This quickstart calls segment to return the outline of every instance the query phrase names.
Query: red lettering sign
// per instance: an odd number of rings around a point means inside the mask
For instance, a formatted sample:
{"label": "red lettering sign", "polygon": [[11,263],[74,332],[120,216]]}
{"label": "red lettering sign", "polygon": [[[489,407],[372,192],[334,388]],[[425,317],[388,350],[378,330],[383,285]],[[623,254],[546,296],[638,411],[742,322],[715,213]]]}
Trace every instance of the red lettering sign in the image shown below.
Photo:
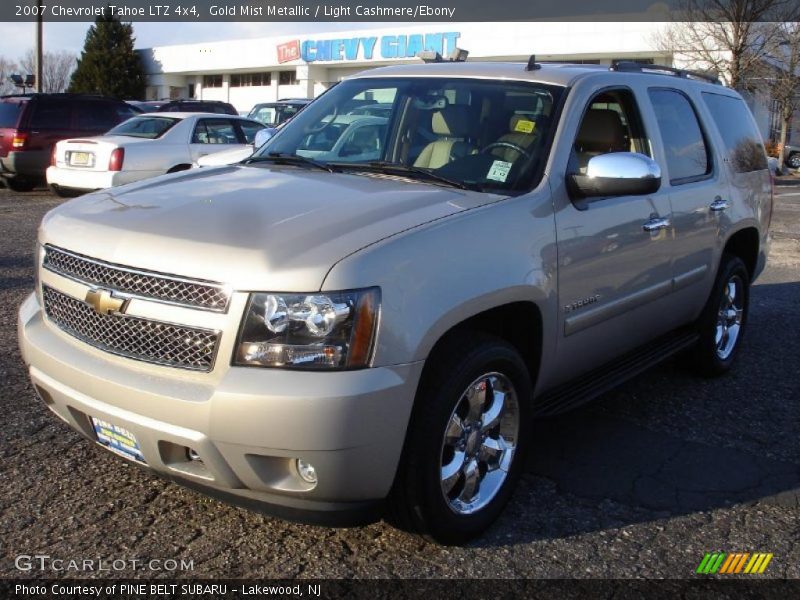
{"label": "red lettering sign", "polygon": [[277,55],[278,63],[283,63],[292,61],[300,58],[300,45],[299,40],[293,40],[293,41],[278,45],[277,48]]}

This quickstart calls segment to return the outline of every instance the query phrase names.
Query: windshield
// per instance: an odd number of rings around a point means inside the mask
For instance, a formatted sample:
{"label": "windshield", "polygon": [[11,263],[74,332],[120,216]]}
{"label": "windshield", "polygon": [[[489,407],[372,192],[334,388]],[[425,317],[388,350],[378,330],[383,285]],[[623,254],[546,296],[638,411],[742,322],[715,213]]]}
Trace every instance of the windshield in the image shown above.
{"label": "windshield", "polygon": [[267,160],[271,157],[309,159],[336,169],[367,175],[379,171],[485,191],[506,191],[528,189],[546,159],[553,114],[563,92],[561,87],[529,82],[494,81],[453,78],[363,78],[344,81],[308,106],[255,155]]}
{"label": "windshield", "polygon": [[255,119],[268,126],[276,126],[292,118],[303,107],[292,105],[264,105],[259,107],[248,116]]}
{"label": "windshield", "polygon": [[168,117],[155,117],[141,116],[129,119],[120,124],[108,131],[106,135],[117,135],[152,139],[159,138],[180,120]]}

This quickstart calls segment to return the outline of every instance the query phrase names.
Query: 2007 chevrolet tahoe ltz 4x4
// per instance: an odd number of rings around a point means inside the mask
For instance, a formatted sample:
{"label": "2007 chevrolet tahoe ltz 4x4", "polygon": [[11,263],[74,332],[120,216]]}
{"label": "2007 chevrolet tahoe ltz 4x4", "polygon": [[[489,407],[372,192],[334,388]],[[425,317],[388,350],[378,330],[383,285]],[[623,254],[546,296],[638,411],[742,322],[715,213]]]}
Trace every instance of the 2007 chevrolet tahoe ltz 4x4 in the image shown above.
{"label": "2007 chevrolet tahoe ltz 4x4", "polygon": [[[388,514],[394,522],[447,543],[460,543],[480,533],[500,514],[519,478],[534,416],[567,410],[678,350],[692,355],[692,363],[708,376],[728,371],[739,350],[747,318],[749,287],[765,266],[773,194],[764,150],[750,111],[736,92],[681,71],[620,65],[615,68],[535,64],[437,63],[378,68],[346,80],[311,104],[254,156],[237,165],[178,173],[83,196],[55,208],[42,219],[37,248],[37,287],[19,311],[19,340],[35,389],[51,410],[86,437],[165,476],[231,501],[256,506],[288,518],[344,526]],[[363,116],[363,107],[375,103],[392,106],[388,117]],[[371,122],[352,129],[359,115]]]}

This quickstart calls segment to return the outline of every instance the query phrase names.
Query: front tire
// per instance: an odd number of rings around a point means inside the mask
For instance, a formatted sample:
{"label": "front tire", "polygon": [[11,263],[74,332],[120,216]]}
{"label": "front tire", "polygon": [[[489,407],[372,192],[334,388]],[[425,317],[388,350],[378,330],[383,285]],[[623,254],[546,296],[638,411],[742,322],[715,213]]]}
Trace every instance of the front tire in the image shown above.
{"label": "front tire", "polygon": [[800,153],[794,153],[788,158],[787,163],[791,168],[796,169],[800,169]]}
{"label": "front tire", "polygon": [[531,383],[525,363],[513,346],[501,339],[478,333],[454,336],[433,354],[420,384],[403,454],[390,498],[391,520],[401,528],[417,532],[443,544],[462,544],[479,535],[496,520],[509,500],[521,474],[529,441]]}
{"label": "front tire", "polygon": [[710,296],[697,324],[698,331],[700,338],[691,353],[692,363],[696,371],[705,376],[718,376],[729,371],[739,351],[746,326],[749,303],[750,277],[746,266],[739,257],[726,253],[722,259],[718,275]]}

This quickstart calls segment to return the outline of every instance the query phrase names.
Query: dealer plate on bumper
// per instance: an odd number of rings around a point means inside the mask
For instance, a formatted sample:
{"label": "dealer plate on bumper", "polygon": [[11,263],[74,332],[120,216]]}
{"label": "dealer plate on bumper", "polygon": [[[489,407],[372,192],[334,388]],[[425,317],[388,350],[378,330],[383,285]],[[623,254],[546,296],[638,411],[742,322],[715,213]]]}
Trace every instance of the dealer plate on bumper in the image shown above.
{"label": "dealer plate on bumper", "polygon": [[97,437],[98,442],[105,446],[110,450],[126,458],[145,463],[144,457],[137,440],[133,433],[124,428],[95,417],[91,417],[91,421]]}

